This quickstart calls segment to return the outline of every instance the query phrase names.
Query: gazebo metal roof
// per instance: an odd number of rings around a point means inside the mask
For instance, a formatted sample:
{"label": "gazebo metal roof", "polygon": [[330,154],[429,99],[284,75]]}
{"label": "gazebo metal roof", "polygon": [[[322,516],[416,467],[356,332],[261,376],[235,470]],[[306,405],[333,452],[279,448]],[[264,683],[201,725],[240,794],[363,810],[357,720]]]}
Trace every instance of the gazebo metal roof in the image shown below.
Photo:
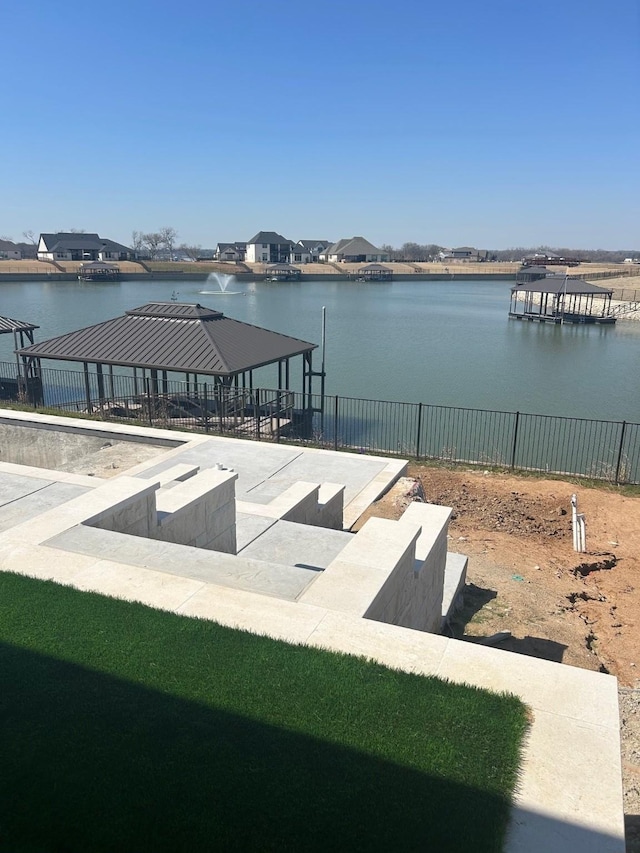
{"label": "gazebo metal roof", "polygon": [[232,376],[299,355],[310,353],[318,345],[225,317],[221,312],[195,304],[167,302],[151,302],[127,312],[122,316],[19,349],[18,355],[26,359],[49,359],[220,376]]}

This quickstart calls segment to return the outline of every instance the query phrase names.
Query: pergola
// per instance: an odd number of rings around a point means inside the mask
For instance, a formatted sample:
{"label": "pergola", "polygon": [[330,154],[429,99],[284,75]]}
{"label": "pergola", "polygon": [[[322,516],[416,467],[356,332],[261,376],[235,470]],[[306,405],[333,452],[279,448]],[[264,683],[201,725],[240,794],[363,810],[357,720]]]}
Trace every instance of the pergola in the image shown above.
{"label": "pergola", "polygon": [[303,358],[302,389],[305,408],[310,407],[313,378],[324,374],[313,370],[312,353],[317,345],[226,317],[223,313],[197,304],[170,302],[152,302],[126,312],[123,316],[18,349],[16,354],[22,361],[24,371],[40,374],[41,360],[76,362],[83,365],[87,405],[91,408],[89,366],[95,366],[100,403],[106,399],[105,377],[109,383],[110,395],[113,399],[113,367],[132,370],[134,391],[150,388],[154,395],[168,392],[168,373],[185,374],[187,394],[192,383],[195,393],[199,377],[212,377],[215,391],[228,394],[232,389],[254,390],[254,370],[269,365],[277,365],[278,391],[290,390],[290,361],[297,356]]}
{"label": "pergola", "polygon": [[613,324],[616,318],[611,313],[612,290],[603,288],[580,279],[559,275],[549,275],[534,281],[523,282],[519,281],[511,288],[509,316],[519,320],[523,319],[542,322],[584,324],[600,323]]}

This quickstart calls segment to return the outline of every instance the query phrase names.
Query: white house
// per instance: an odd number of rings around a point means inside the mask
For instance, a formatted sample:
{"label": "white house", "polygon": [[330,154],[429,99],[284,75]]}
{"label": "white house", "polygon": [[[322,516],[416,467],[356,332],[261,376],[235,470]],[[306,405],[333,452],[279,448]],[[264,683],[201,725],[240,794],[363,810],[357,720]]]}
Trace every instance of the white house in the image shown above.
{"label": "white house", "polygon": [[275,232],[260,231],[246,244],[246,261],[252,263],[290,263],[295,253],[293,250],[295,245],[292,241]]}
{"label": "white house", "polygon": [[389,261],[389,254],[378,248],[362,237],[354,237],[352,238],[345,238],[332,245],[320,254],[320,259],[332,262],[352,262],[359,263],[380,262]]}
{"label": "white house", "polygon": [[109,239],[99,237],[98,233],[90,233],[60,232],[58,233],[40,233],[37,255],[39,260],[56,261],[60,260],[81,261],[107,261],[130,260],[132,256],[132,249]]}

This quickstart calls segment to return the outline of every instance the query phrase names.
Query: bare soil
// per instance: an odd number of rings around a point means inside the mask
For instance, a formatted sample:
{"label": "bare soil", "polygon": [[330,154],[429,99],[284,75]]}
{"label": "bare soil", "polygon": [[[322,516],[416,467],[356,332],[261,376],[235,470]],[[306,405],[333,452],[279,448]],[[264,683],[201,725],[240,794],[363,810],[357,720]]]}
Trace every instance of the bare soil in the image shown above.
{"label": "bare soil", "polygon": [[[499,648],[612,674],[619,679],[623,770],[628,851],[640,851],[640,501],[640,496],[630,496],[610,487],[592,488],[562,480],[521,476],[491,471],[410,466],[409,476],[420,483],[421,489],[402,481],[368,511],[367,516],[398,518],[412,500],[419,499],[422,491],[425,501],[452,507],[448,548],[470,557],[463,604],[450,627],[454,636],[473,642],[506,630],[511,636],[499,643]],[[586,515],[588,553],[578,554],[572,549],[571,494],[578,496],[578,510]]]}

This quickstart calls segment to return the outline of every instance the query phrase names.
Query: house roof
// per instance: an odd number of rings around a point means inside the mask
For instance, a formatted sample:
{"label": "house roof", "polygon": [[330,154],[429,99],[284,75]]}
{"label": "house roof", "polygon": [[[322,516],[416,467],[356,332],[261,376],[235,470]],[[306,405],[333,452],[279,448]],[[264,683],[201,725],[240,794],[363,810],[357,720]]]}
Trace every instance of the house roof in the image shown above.
{"label": "house roof", "polygon": [[293,245],[293,241],[289,240],[276,232],[260,231],[251,240],[247,241],[247,245],[264,243],[271,244],[282,244]]}
{"label": "house roof", "polygon": [[40,240],[44,241],[46,250],[50,252],[63,249],[94,250],[99,251],[105,248],[128,252],[132,251],[128,247],[106,238],[100,238],[97,233],[88,233],[60,232],[58,233],[40,233]]}
{"label": "house roof", "polygon": [[302,246],[309,251],[321,248],[323,249],[331,245],[330,241],[324,240],[298,240],[298,244]]}
{"label": "house roof", "polygon": [[326,250],[328,254],[360,255],[375,254],[384,254],[384,252],[362,237],[356,237],[343,239]]}
{"label": "house roof", "polygon": [[359,272],[366,271],[379,271],[392,272],[391,268],[382,264],[378,263],[369,263],[359,269]]}
{"label": "house roof", "polygon": [[224,251],[230,248],[235,249],[233,250],[246,249],[246,242],[219,242],[217,246],[218,251]]}
{"label": "house roof", "polygon": [[11,241],[5,240],[0,239],[0,250],[9,251],[19,251],[19,249],[15,243]]}
{"label": "house roof", "polygon": [[580,295],[611,296],[614,291],[590,283],[581,279],[573,278],[568,278],[563,275],[551,275],[544,278],[540,279],[533,282],[519,283],[511,287],[511,292],[520,291],[524,290],[529,292]]}
{"label": "house roof", "polygon": [[223,376],[233,375],[314,350],[317,345],[226,317],[220,312],[197,304],[165,302],[152,302],[126,312],[123,316],[56,337],[21,349],[19,355],[41,358]]}
{"label": "house roof", "polygon": [[0,316],[0,334],[10,333],[14,331],[31,331],[39,328],[39,326],[37,325],[17,320],[7,317]]}

